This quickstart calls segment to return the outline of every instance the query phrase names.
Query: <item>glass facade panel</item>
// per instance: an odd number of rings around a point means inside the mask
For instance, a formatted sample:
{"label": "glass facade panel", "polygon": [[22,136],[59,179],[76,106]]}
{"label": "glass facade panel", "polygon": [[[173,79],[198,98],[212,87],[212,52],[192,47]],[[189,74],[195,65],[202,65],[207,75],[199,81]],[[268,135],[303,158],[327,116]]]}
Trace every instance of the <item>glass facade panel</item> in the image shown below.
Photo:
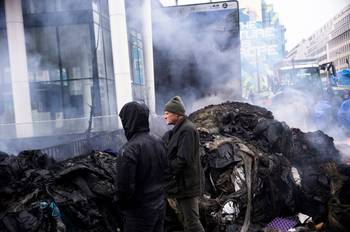
{"label": "glass facade panel", "polygon": [[101,13],[107,16],[109,15],[108,0],[100,0],[101,4]]}
{"label": "glass facade panel", "polygon": [[104,38],[105,58],[106,60],[106,68],[107,78],[110,79],[114,79],[114,75],[113,60],[112,47],[111,42],[111,38],[110,31],[108,31],[105,29],[103,29],[104,33],[103,32]]}
{"label": "glass facade panel", "polygon": [[30,81],[51,81],[60,80],[59,58],[58,55],[58,47],[56,29],[55,27],[36,27],[32,28],[26,28],[26,38],[28,38],[26,41],[27,54],[28,64],[29,77]]}
{"label": "glass facade panel", "polygon": [[[90,115],[92,103],[94,106],[94,116],[102,116],[117,113],[115,87],[110,35],[108,13],[108,1],[80,0],[23,0],[24,11],[28,14],[23,16],[28,19],[25,24],[27,53],[28,57],[28,67],[30,75],[31,100],[33,120],[38,121],[64,119],[81,120],[85,121]],[[82,12],[73,12],[77,10],[91,10],[93,6],[98,10],[94,10],[95,17],[89,14],[82,20],[79,16]],[[48,22],[43,22],[41,17],[48,17]],[[106,14],[102,14],[103,9],[107,10]],[[69,15],[64,11],[70,11]],[[67,19],[67,15],[72,16]]]}
{"label": "glass facade panel", "polygon": [[0,0],[0,28],[4,27],[6,26],[5,22],[6,24],[5,19],[5,6],[4,4],[5,0]]}
{"label": "glass facade panel", "polygon": [[139,101],[143,102],[147,104],[146,97],[145,86],[141,85],[133,84],[132,88],[133,96],[133,100],[138,101]]}
{"label": "glass facade panel", "polygon": [[92,0],[92,9],[100,14],[105,15],[103,16],[107,16],[109,15],[108,11],[109,13],[108,6],[108,0]]}
{"label": "glass facade panel", "polygon": [[[56,0],[56,3],[57,11],[66,11],[83,10],[87,10],[91,9],[91,0]],[[49,1],[53,1],[55,0],[51,0]]]}
{"label": "glass facade panel", "polygon": [[30,84],[31,92],[32,115],[34,121],[38,121],[53,120],[65,118],[76,118],[89,117],[90,113],[90,107],[92,104],[92,80],[87,79],[85,80],[64,81],[62,86],[62,82],[35,82]]}
{"label": "glass facade panel", "polygon": [[130,36],[131,56],[132,71],[133,77],[133,83],[139,85],[143,85],[145,84],[144,77],[144,63],[143,50],[141,34],[136,32],[132,30],[129,35]]}
{"label": "glass facade panel", "polygon": [[61,58],[62,80],[72,79],[92,78],[93,74],[92,69],[92,61],[91,40],[91,36],[89,26],[85,24],[81,24],[77,25],[72,25],[62,26],[58,28],[59,39],[59,43]]}
{"label": "glass facade panel", "polygon": [[69,11],[83,10],[87,10],[91,9],[91,0],[22,0],[23,9],[25,14],[33,14],[48,13],[52,12]]}
{"label": "glass facade panel", "polygon": [[108,86],[109,103],[110,109],[110,113],[111,115],[116,114],[118,114],[117,109],[116,98],[115,81],[109,80],[107,80]]}
{"label": "glass facade panel", "polygon": [[0,52],[1,56],[0,63],[0,85],[7,84],[11,84],[11,78],[9,60],[8,51],[7,34],[5,29],[0,29]]}
{"label": "glass facade panel", "polygon": [[90,113],[90,107],[92,104],[92,80],[88,79],[84,80],[79,80],[63,81],[63,91],[64,113],[64,118],[72,118],[89,117]]}
{"label": "glass facade panel", "polygon": [[23,7],[24,11],[24,13],[31,14],[36,14],[40,13],[51,12],[55,10],[55,1],[53,0],[22,0]]}
{"label": "glass facade panel", "polygon": [[4,0],[0,0],[0,57],[0,114],[0,123],[11,123],[15,122],[14,115],[13,97],[12,92],[11,77],[9,59],[8,43],[7,36],[5,20]]}
{"label": "glass facade panel", "polygon": [[92,0],[92,9],[97,12],[100,12],[100,1],[98,0]]}
{"label": "glass facade panel", "polygon": [[96,49],[97,60],[98,72],[98,76],[101,78],[106,78],[106,70],[105,63],[103,37],[103,31],[101,27],[96,24],[95,25],[95,35],[96,45],[95,49]]}
{"label": "glass facade panel", "polygon": [[101,111],[102,115],[108,115],[110,114],[108,101],[109,101],[108,97],[107,80],[103,79],[102,78],[99,82],[100,91],[101,107]]}
{"label": "glass facade panel", "polygon": [[136,31],[137,30],[131,29],[129,27],[129,43],[130,49],[132,77],[133,99],[138,101],[142,101],[146,103],[146,92],[145,83],[144,64],[143,47],[142,38],[141,34]]}
{"label": "glass facade panel", "polygon": [[63,108],[62,101],[62,95],[61,82],[57,81],[55,82],[34,82],[30,83],[31,104],[33,121],[41,121],[59,119],[63,118],[62,106]]}

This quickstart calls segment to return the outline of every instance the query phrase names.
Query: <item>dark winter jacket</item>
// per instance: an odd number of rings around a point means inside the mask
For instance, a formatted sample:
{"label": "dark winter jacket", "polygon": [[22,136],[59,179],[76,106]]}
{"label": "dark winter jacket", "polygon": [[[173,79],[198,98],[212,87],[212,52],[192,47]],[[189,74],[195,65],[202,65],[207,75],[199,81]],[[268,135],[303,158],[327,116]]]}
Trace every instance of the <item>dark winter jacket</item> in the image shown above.
{"label": "dark winter jacket", "polygon": [[162,140],[154,136],[149,133],[149,125],[148,121],[149,111],[145,105],[136,102],[132,102],[125,105],[122,109],[119,115],[121,119],[128,142],[122,148],[118,162],[117,169],[117,197],[121,206],[126,210],[137,210],[146,208],[151,209],[158,209],[164,205],[164,180],[165,176],[164,172],[167,167],[167,163],[165,146]]}
{"label": "dark winter jacket", "polygon": [[199,136],[194,124],[186,117],[183,120],[176,124],[174,128],[166,133],[163,138],[167,146],[167,151],[169,170],[167,177],[167,185],[166,189],[168,197],[175,198],[180,198],[195,197],[200,195],[200,172],[199,149]]}

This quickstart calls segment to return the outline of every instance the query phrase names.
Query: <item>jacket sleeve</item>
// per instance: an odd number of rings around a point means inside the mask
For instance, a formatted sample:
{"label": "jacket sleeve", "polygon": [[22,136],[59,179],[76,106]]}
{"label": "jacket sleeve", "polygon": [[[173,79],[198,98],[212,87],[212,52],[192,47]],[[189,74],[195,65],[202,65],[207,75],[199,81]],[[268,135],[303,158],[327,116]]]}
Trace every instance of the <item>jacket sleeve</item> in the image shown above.
{"label": "jacket sleeve", "polygon": [[137,157],[138,151],[137,146],[129,146],[125,148],[125,150],[120,154],[119,163],[117,169],[117,195],[118,199],[122,202],[126,202],[131,200],[133,198],[135,190],[136,167],[137,165]]}
{"label": "jacket sleeve", "polygon": [[195,135],[193,132],[189,131],[184,131],[180,137],[178,145],[178,149],[176,158],[170,161],[169,165],[172,173],[176,175],[184,171],[184,169],[188,166],[190,166],[193,161],[193,157],[192,156],[194,153],[195,146],[194,145],[195,139]]}

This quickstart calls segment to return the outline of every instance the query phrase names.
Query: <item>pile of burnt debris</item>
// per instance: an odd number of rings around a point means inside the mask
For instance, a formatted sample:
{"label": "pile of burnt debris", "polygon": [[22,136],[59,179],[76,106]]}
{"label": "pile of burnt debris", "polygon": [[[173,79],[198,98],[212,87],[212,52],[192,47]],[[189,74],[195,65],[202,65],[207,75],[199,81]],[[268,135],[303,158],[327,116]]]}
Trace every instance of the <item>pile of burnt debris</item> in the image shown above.
{"label": "pile of burnt debris", "polygon": [[10,156],[6,154],[0,154],[0,231],[18,232],[31,231],[49,232],[68,231],[118,231],[120,215],[114,204],[116,167],[116,157],[107,153],[99,152],[58,162],[39,151],[25,151],[16,156]]}
{"label": "pile of burnt debris", "polygon": [[[291,129],[285,123],[274,120],[273,115],[266,109],[243,103],[225,103],[209,106],[190,115],[191,120],[199,127],[201,145],[201,159],[203,170],[203,195],[200,202],[201,219],[207,232],[231,231],[350,231],[350,167],[342,163],[339,153],[334,146],[333,139],[321,132],[304,133],[297,129]],[[115,182],[117,155],[100,152],[94,152],[89,155],[77,157],[58,162],[38,151],[27,151],[15,156],[0,153],[0,232],[35,231],[122,231],[121,218],[115,199]],[[166,221],[168,231],[181,230],[181,224],[169,206]]]}
{"label": "pile of burnt debris", "polygon": [[350,167],[342,163],[338,150],[334,146],[333,139],[320,131],[309,133],[304,133],[298,129],[291,129],[285,123],[274,120],[272,113],[263,108],[242,103],[226,103],[219,105],[209,106],[190,115],[191,120],[196,123],[201,137],[204,196],[202,202],[202,217],[207,220],[208,231],[221,231],[218,227],[231,228],[227,231],[289,231],[350,231]]}

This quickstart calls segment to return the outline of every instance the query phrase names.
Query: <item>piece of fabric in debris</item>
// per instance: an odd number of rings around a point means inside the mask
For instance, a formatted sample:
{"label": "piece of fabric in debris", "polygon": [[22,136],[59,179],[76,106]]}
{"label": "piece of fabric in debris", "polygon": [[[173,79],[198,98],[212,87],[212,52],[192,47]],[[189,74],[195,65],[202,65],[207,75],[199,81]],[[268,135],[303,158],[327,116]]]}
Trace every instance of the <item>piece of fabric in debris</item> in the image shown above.
{"label": "piece of fabric in debris", "polygon": [[275,229],[283,232],[287,232],[288,230],[292,228],[298,224],[298,222],[296,219],[290,218],[284,218],[278,217],[274,219],[267,225],[267,228]]}

